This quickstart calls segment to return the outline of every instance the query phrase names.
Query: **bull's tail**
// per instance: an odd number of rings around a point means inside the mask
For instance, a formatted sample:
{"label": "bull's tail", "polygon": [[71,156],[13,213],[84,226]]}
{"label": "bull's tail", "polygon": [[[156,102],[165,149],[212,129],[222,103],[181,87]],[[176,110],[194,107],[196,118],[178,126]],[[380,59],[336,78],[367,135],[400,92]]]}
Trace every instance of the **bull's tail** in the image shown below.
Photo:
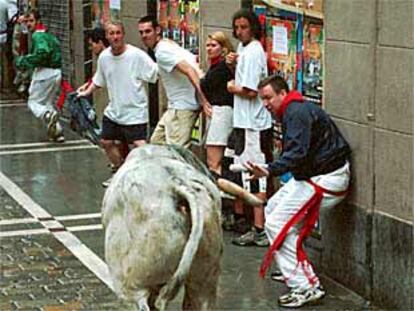
{"label": "bull's tail", "polygon": [[160,310],[164,310],[168,302],[175,297],[186,278],[189,272],[195,255],[198,249],[199,244],[202,237],[204,223],[203,210],[206,210],[203,205],[208,204],[209,200],[200,193],[205,191],[205,189],[201,190],[202,187],[198,187],[195,185],[189,186],[182,183],[174,187],[178,195],[186,199],[189,204],[189,206],[191,217],[191,229],[190,234],[177,269],[172,277],[161,289],[158,297],[155,302],[155,306]]}

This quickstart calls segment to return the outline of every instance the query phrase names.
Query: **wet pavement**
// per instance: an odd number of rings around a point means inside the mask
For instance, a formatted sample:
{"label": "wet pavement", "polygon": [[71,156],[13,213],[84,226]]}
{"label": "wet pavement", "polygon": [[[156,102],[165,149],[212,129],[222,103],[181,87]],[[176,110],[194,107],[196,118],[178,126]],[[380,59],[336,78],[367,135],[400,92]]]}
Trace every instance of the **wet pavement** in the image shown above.
{"label": "wet pavement", "polygon": [[[110,288],[110,280],[104,261],[104,234],[100,220],[100,208],[104,190],[100,183],[111,175],[104,154],[98,149],[74,134],[66,131],[66,142],[62,144],[48,143],[43,124],[32,116],[23,100],[8,98],[2,94],[0,101],[0,260],[1,269],[0,290],[0,310],[134,310],[134,306],[117,298]],[[287,291],[284,285],[267,279],[263,280],[258,277],[258,271],[265,249],[256,247],[243,248],[232,245],[229,241],[236,233],[226,232],[217,310],[278,310],[277,297]],[[331,280],[322,276],[322,282],[328,293],[320,305],[303,308],[303,310],[360,310],[365,308],[366,302],[359,296]],[[182,293],[169,306],[168,310],[179,310]]]}

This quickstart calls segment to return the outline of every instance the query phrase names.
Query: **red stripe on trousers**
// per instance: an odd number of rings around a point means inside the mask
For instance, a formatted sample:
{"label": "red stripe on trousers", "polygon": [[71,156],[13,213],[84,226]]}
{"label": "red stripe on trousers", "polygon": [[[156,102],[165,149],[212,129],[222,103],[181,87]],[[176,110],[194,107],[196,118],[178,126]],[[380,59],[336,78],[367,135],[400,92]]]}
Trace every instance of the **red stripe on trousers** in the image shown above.
{"label": "red stripe on trousers", "polygon": [[335,192],[324,188],[316,184],[310,180],[306,181],[315,188],[315,193],[284,226],[269,248],[269,249],[265,255],[259,272],[260,277],[264,278],[265,274],[272,262],[274,252],[280,249],[284,242],[290,228],[294,226],[304,219],[302,228],[301,228],[297,242],[297,258],[298,262],[297,266],[301,265],[303,268],[306,275],[311,283],[312,285],[314,283],[314,279],[310,277],[310,272],[307,268],[310,263],[303,248],[303,241],[311,232],[315,226],[319,216],[319,210],[321,202],[323,198],[323,193],[338,196],[344,196],[348,191]]}

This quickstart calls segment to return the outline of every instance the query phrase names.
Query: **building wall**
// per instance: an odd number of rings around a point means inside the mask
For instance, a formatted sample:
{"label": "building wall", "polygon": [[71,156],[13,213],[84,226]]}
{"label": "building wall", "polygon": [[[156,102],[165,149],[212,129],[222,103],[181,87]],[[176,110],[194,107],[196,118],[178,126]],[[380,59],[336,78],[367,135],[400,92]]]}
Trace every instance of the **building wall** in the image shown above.
{"label": "building wall", "polygon": [[210,0],[206,1],[201,0],[200,6],[201,14],[201,25],[202,23],[201,31],[200,50],[201,52],[200,59],[203,69],[207,69],[205,48],[206,39],[208,34],[217,31],[222,31],[228,35],[236,49],[237,45],[237,40],[232,37],[232,14],[242,7],[244,1],[230,1]]}
{"label": "building wall", "polygon": [[70,44],[70,25],[69,21],[70,17],[69,2],[63,1],[38,1],[37,7],[41,16],[41,20],[48,28],[50,32],[58,38],[61,46],[62,56],[62,73],[64,78],[70,80],[73,74],[73,70],[72,66]]}
{"label": "building wall", "polygon": [[322,268],[327,274],[381,306],[389,308],[413,309],[412,287],[414,289],[413,259],[413,114],[414,26],[414,2],[410,0],[355,0],[351,1],[325,0],[326,50],[325,108],[331,114],[350,142],[353,150],[353,182],[352,193],[345,205],[323,214],[323,237]]}

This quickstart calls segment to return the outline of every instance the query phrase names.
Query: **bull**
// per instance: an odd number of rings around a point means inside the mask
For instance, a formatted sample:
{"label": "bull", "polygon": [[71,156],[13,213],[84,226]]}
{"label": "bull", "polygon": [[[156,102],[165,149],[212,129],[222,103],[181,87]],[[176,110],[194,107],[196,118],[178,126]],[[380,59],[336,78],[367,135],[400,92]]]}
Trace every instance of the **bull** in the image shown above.
{"label": "bull", "polygon": [[145,311],[155,308],[164,311],[168,302],[174,298],[181,287],[185,287],[183,309],[200,310],[214,310],[215,306],[223,243],[221,224],[221,201],[219,187],[255,205],[262,203],[236,185],[222,180],[215,182],[204,165],[190,152],[178,147],[157,145],[147,145],[136,149],[129,154],[124,164],[115,175],[104,196],[102,214],[105,231],[105,257],[113,282],[113,286],[118,296],[135,302],[140,311]]}

